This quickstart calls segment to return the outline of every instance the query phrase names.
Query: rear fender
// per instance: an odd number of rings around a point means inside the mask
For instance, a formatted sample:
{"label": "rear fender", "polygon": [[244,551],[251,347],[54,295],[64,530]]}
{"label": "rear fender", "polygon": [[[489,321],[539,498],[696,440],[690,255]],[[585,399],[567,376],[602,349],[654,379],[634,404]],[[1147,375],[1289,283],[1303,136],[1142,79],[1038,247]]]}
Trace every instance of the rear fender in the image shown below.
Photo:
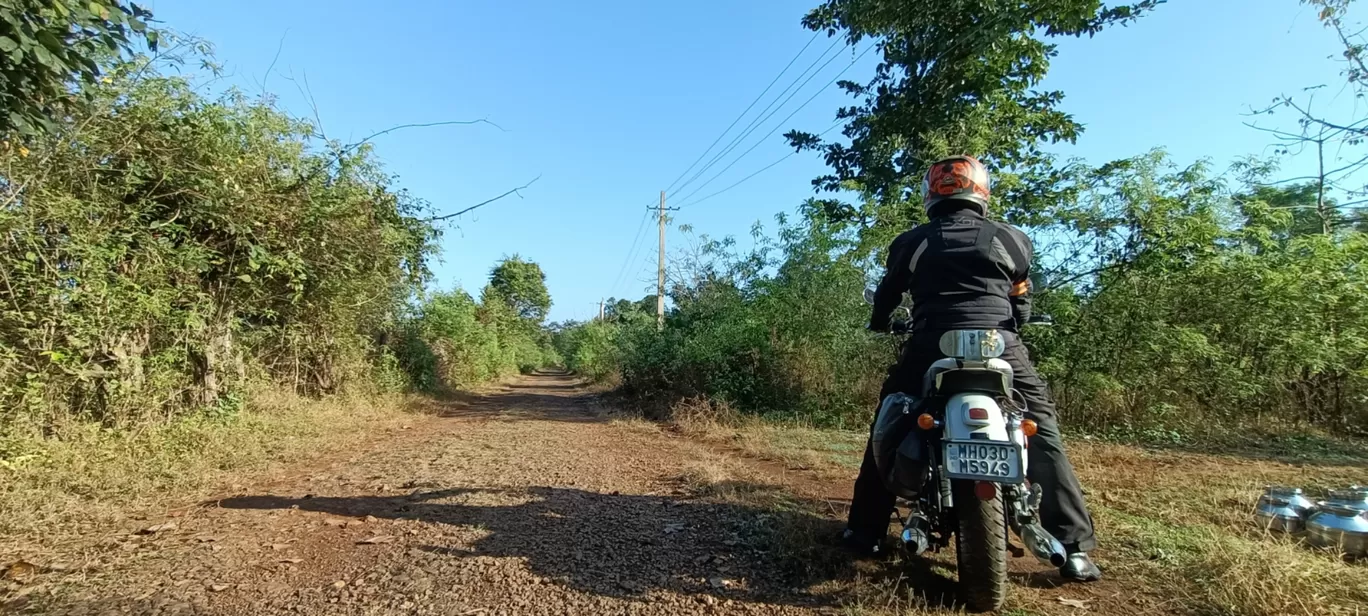
{"label": "rear fender", "polygon": [[975,393],[962,393],[951,396],[947,403],[944,421],[944,433],[946,439],[953,440],[985,439],[995,441],[1006,442],[1015,440],[1009,434],[1007,419],[995,399],[987,395]]}

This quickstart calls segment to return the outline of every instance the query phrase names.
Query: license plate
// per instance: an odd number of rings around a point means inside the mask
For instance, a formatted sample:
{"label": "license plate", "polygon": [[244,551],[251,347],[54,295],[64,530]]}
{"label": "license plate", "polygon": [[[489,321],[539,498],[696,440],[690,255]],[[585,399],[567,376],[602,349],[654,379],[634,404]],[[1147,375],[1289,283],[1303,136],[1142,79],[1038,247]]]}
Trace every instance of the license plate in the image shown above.
{"label": "license plate", "polygon": [[946,476],[955,479],[981,480],[1005,483],[1014,483],[1022,481],[1022,452],[1014,443],[983,441],[950,441],[945,443],[945,462]]}

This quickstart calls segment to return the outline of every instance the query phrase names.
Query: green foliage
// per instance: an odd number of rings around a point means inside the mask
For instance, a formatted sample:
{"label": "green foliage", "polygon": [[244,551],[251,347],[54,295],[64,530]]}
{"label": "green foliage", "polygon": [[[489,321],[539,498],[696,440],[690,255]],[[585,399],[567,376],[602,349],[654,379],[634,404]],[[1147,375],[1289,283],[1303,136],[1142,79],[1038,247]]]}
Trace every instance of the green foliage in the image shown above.
{"label": "green foliage", "polygon": [[423,205],[390,188],[390,181],[364,148],[312,147],[313,127],[236,93],[208,100],[182,78],[115,68],[109,83],[89,86],[87,102],[33,144],[33,153],[7,152],[0,160],[4,180],[0,216],[4,284],[0,289],[0,402],[6,410],[5,424],[47,425],[60,416],[83,416],[113,423],[168,416],[181,410],[214,406],[254,373],[277,380],[302,392],[330,392],[367,383],[374,366],[373,336],[394,323],[405,301],[426,277],[425,263],[437,232],[417,217]]}
{"label": "green foliage", "polygon": [[619,352],[620,346],[619,338],[622,334],[622,327],[620,323],[595,321],[581,324],[572,324],[557,332],[554,338],[555,347],[560,356],[564,358],[566,368],[597,382],[611,380],[618,375],[622,359]]}
{"label": "green foliage", "polygon": [[619,374],[624,390],[650,405],[667,406],[675,399],[702,395],[729,402],[749,411],[798,418],[819,424],[853,426],[867,421],[865,404],[877,394],[886,365],[893,359],[893,345],[862,333],[867,311],[860,296],[868,276],[849,251],[854,234],[836,235],[829,226],[808,222],[792,225],[781,219],[778,239],[770,241],[757,232],[758,247],[739,254],[731,241],[703,240],[698,258],[684,260],[672,275],[671,299],[676,307],[667,315],[664,333],[655,331],[654,301],[619,302],[607,321],[569,327],[560,334],[562,352],[570,366],[592,375]]}
{"label": "green foliage", "polygon": [[[191,415],[214,422],[240,413],[244,383],[260,377],[311,395],[353,389],[470,387],[515,373],[560,364],[596,380],[616,380],[641,401],[665,409],[680,398],[706,396],[745,411],[848,427],[863,427],[895,350],[890,340],[866,334],[861,290],[880,273],[883,247],[922,213],[909,198],[927,161],[956,151],[978,154],[997,170],[998,210],[1037,239],[1036,311],[1053,315],[1058,326],[1025,333],[1041,369],[1052,382],[1067,424],[1114,435],[1183,441],[1193,434],[1246,422],[1310,424],[1342,433],[1368,433],[1368,219],[1328,195],[1326,183],[1270,185],[1268,165],[1243,163],[1222,177],[1201,164],[1178,168],[1159,151],[1101,166],[1056,165],[1044,147],[1076,138],[1081,128],[1059,107],[1062,93],[1037,91],[1055,51],[1049,36],[1089,34],[1135,18],[1158,2],[1109,7],[1096,0],[950,0],[829,0],[806,17],[807,26],[878,44],[884,60],[868,84],[842,84],[861,104],[841,111],[849,146],[790,132],[795,147],[821,150],[834,173],[816,181],[820,189],[856,191],[858,204],[811,199],[770,238],[756,230],[753,250],[707,238],[671,268],[666,329],[655,329],[655,297],[609,301],[604,319],[548,330],[542,325],[552,303],[540,265],[514,256],[497,263],[478,299],[463,291],[424,293],[437,230],[423,217],[425,204],[396,189],[365,146],[317,142],[314,126],[238,93],[207,99],[184,79],[118,62],[146,14],[116,3],[29,3],[20,9],[0,0],[1,127],[25,131],[25,146],[0,149],[0,432],[44,433],[75,416],[114,426]],[[1310,1],[1337,30],[1348,1]]]}
{"label": "green foliage", "polygon": [[423,391],[477,386],[520,371],[526,372],[559,363],[547,333],[539,327],[531,327],[515,315],[499,294],[487,290],[479,303],[462,290],[427,295],[412,316],[407,319],[393,350],[414,386]]}
{"label": "green foliage", "polygon": [[9,0],[0,4],[0,81],[0,136],[15,131],[28,135],[56,129],[56,119],[72,111],[85,90],[72,88],[73,82],[95,84],[101,73],[101,64],[130,50],[134,39],[142,38],[154,52],[158,43],[158,33],[147,26],[152,14],[137,5],[119,0]]}
{"label": "green foliage", "polygon": [[[1038,242],[1036,311],[1055,317],[1054,328],[1028,328],[1025,334],[1040,369],[1051,381],[1067,425],[1114,436],[1182,442],[1255,422],[1285,431],[1312,425],[1342,434],[1368,434],[1368,269],[1368,235],[1348,225],[1325,234],[1297,213],[1316,203],[1316,190],[1297,185],[1271,189],[1257,176],[1229,185],[1201,164],[1178,168],[1159,151],[1070,175],[1078,199],[1051,210],[1051,223],[1030,228]],[[678,260],[665,332],[657,334],[647,311],[628,309],[623,316],[570,328],[559,334],[567,360],[594,366],[585,373],[620,374],[624,389],[655,408],[668,408],[673,400],[701,395],[723,400],[744,411],[800,418],[813,424],[858,427],[867,422],[887,366],[895,359],[891,342],[863,332],[869,309],[859,298],[864,285],[880,272],[879,252],[866,250],[861,231],[825,221],[821,209],[808,209],[800,224],[781,223],[777,241],[759,239],[757,249],[738,255],[729,241],[704,241],[698,257]]]}
{"label": "green foliage", "polygon": [[1098,219],[1107,221],[1088,230],[1087,240],[1111,253],[1105,269],[1085,286],[1054,289],[1046,301],[1065,316],[1054,330],[1035,336],[1044,365],[1065,408],[1085,423],[1135,429],[1167,428],[1199,433],[1215,423],[1234,424],[1255,417],[1315,424],[1343,432],[1368,432],[1368,375],[1363,368],[1368,355],[1368,274],[1361,266],[1368,254],[1368,236],[1350,228],[1327,234],[1296,213],[1316,204],[1315,190],[1304,186],[1226,190],[1200,167],[1175,170],[1161,155],[1147,156],[1113,167],[1110,180],[1088,191]]}
{"label": "green foliage", "polygon": [[[859,300],[861,287],[880,274],[882,250],[893,237],[923,216],[911,196],[925,164],[946,154],[966,152],[982,157],[996,170],[997,213],[1027,228],[1038,244],[1033,272],[1037,312],[1053,315],[1058,326],[1024,333],[1042,372],[1051,379],[1067,424],[1107,434],[1175,441],[1246,425],[1323,428],[1339,433],[1368,433],[1368,243],[1364,220],[1330,198],[1324,183],[1283,186],[1269,183],[1271,165],[1242,162],[1226,176],[1214,175],[1205,163],[1176,167],[1160,150],[1093,168],[1077,163],[1058,167],[1043,147],[1076,138],[1081,129],[1059,106],[1063,93],[1037,91],[1055,51],[1049,36],[1086,35],[1135,18],[1159,2],[1144,1],[1109,8],[1096,0],[1043,0],[1025,3],[994,0],[830,0],[807,15],[806,26],[878,44],[884,60],[868,84],[842,84],[861,104],[841,110],[849,146],[796,132],[788,135],[793,146],[821,151],[834,173],[814,181],[819,189],[856,191],[860,204],[814,199],[802,205],[800,224],[781,223],[778,238],[738,255],[731,241],[705,241],[696,256],[678,261],[670,289],[673,307],[660,334],[645,320],[611,319],[562,332],[569,361],[616,357],[625,391],[666,408],[677,398],[708,395],[745,411],[796,416],[817,423],[857,426],[866,423],[893,349],[862,331],[869,310]],[[1336,29],[1347,1],[1313,2]],[[1353,41],[1346,39],[1350,64],[1358,57]]]}
{"label": "green foliage", "polygon": [[853,45],[870,38],[884,56],[872,79],[863,84],[844,81],[839,84],[861,103],[839,110],[848,142],[823,142],[819,136],[795,131],[785,135],[796,148],[820,151],[833,172],[813,181],[822,191],[859,190],[872,198],[859,207],[832,200],[822,202],[828,219],[903,227],[919,217],[917,205],[921,176],[928,164],[950,154],[975,154],[996,171],[995,193],[1016,218],[1034,215],[1057,198],[1059,174],[1042,145],[1074,141],[1083,128],[1059,107],[1064,93],[1037,90],[1057,50],[1048,37],[1094,35],[1105,27],[1133,20],[1159,2],[1146,0],[1123,6],[1108,6],[1096,0],[828,0],[804,18],[806,28],[842,34]]}
{"label": "green foliage", "polygon": [[491,294],[506,303],[517,317],[537,326],[544,322],[552,302],[545,283],[545,275],[538,264],[524,260],[515,255],[501,261],[492,269],[486,298]]}
{"label": "green foliage", "polygon": [[486,382],[497,375],[489,358],[499,353],[496,332],[476,321],[477,304],[468,294],[458,291],[432,294],[420,305],[418,314],[408,322],[400,337],[395,353],[411,378],[414,386],[421,390],[432,391],[443,385],[458,387]]}
{"label": "green foliage", "polygon": [[183,78],[117,64],[100,83],[85,86],[80,102],[25,148],[0,153],[0,409],[0,431],[46,431],[74,417],[119,426],[193,413],[222,416],[236,412],[247,380],[270,379],[304,394],[414,386],[424,389],[467,386],[557,362],[540,320],[550,303],[538,265],[513,258],[500,265],[481,304],[463,292],[437,293],[413,308],[411,301],[428,279],[426,264],[439,232],[423,218],[426,205],[395,188],[365,146],[315,142],[314,126],[235,92],[210,100]]}

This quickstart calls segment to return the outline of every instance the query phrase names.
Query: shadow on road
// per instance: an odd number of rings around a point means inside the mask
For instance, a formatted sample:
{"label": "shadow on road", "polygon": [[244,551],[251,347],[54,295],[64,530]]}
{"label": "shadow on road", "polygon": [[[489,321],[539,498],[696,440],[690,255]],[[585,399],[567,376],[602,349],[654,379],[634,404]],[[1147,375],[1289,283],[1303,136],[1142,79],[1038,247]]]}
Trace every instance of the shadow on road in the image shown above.
{"label": "shadow on road", "polygon": [[[532,573],[583,592],[618,598],[638,598],[652,590],[743,601],[813,606],[852,602],[848,584],[826,585],[822,582],[853,580],[857,575],[892,594],[906,596],[907,588],[932,599],[932,606],[954,607],[953,582],[927,567],[875,566],[861,571],[836,546],[840,522],[794,507],[763,507],[702,501],[683,497],[605,494],[565,488],[538,487],[525,490],[451,489],[399,497],[290,498],[270,495],[236,497],[217,502],[220,507],[239,509],[299,509],[338,515],[412,520],[484,530],[486,534],[467,546],[423,545],[418,549],[452,559],[482,556],[521,558]],[[771,486],[753,486],[747,489],[775,489]]]}

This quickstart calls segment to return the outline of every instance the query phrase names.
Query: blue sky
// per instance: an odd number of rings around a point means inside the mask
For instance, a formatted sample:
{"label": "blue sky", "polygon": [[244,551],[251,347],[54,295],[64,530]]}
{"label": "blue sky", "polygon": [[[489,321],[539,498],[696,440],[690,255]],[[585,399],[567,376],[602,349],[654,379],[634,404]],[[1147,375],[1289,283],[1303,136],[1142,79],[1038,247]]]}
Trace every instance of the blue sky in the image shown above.
{"label": "blue sky", "polygon": [[[496,259],[516,253],[542,264],[555,302],[554,320],[592,317],[602,296],[641,296],[654,286],[654,222],[643,228],[644,209],[703,152],[807,42],[812,44],[769,94],[771,98],[820,57],[832,61],[731,154],[671,200],[700,189],[694,200],[731,185],[790,153],[779,136],[790,128],[825,131],[845,97],[826,85],[841,70],[856,80],[868,76],[874,53],[851,65],[859,50],[834,49],[799,26],[800,17],[818,0],[651,2],[616,0],[585,2],[410,1],[387,3],[319,0],[206,2],[199,0],[149,0],[146,4],[169,27],[210,40],[234,84],[249,92],[272,91],[290,112],[311,116],[314,104],[328,137],[355,140],[395,125],[486,118],[503,128],[480,125],[403,130],[376,139],[377,154],[402,185],[444,212],[453,212],[540,177],[528,190],[468,215],[445,234],[436,285],[478,291]],[[1088,127],[1078,145],[1059,150],[1097,163],[1165,146],[1179,162],[1209,157],[1221,165],[1240,155],[1266,152],[1269,136],[1243,126],[1248,109],[1309,85],[1339,83],[1335,41],[1296,0],[1174,0],[1128,28],[1109,30],[1092,39],[1063,40],[1046,86],[1066,92],[1065,108]],[[755,220],[767,222],[811,195],[810,179],[825,171],[816,156],[800,153],[711,200],[677,211],[675,224],[690,224],[699,234],[745,236]],[[702,184],[754,145],[753,149],[708,186]],[[744,127],[769,100],[767,96],[737,128]],[[679,247],[683,238],[672,227],[668,242]],[[1345,94],[1333,105],[1352,106]],[[627,254],[639,236],[637,255]]]}

